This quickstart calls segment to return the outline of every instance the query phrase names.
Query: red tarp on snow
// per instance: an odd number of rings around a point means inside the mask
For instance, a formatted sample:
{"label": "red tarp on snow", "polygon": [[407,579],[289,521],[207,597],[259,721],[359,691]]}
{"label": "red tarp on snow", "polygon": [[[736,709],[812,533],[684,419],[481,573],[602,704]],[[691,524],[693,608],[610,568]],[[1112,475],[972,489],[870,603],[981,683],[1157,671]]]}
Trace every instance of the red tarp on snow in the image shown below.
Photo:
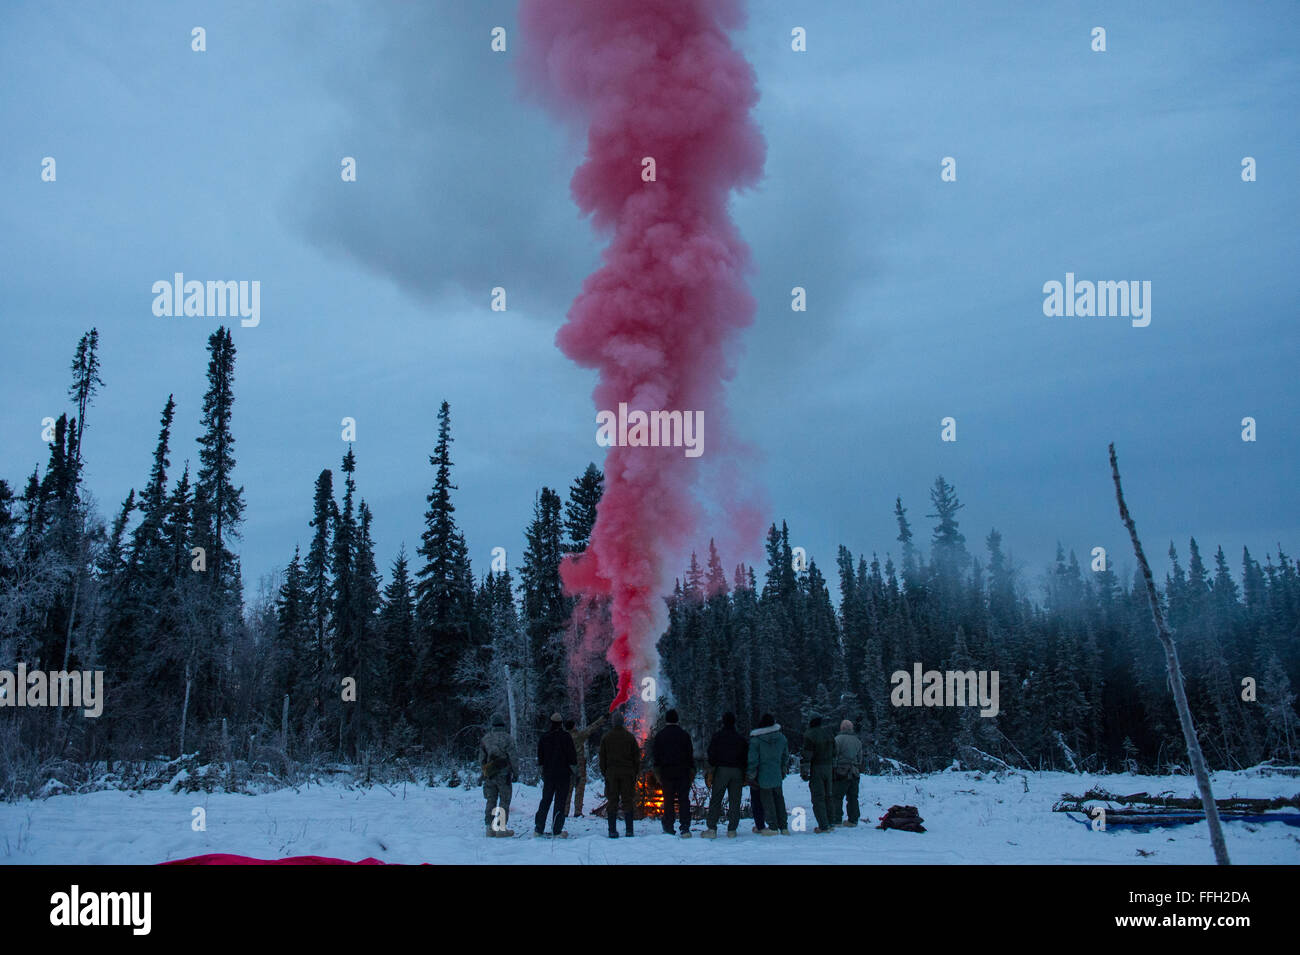
{"label": "red tarp on snow", "polygon": [[163,865],[385,865],[389,864],[373,858],[366,858],[358,862],[319,856],[304,856],[267,860],[230,854],[216,853],[159,863]]}

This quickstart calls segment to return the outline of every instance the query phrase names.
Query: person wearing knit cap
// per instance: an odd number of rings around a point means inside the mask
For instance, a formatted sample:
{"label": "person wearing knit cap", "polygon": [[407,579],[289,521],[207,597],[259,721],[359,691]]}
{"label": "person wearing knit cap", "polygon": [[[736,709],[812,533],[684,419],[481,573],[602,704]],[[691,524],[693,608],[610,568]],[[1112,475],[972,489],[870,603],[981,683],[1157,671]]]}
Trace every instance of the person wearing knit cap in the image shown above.
{"label": "person wearing knit cap", "polygon": [[507,837],[515,835],[507,826],[512,793],[512,781],[517,774],[518,758],[514,740],[506,730],[505,720],[499,715],[492,720],[492,727],[480,741],[479,756],[483,779],[483,792],[486,803],[485,816],[486,834],[490,837]]}
{"label": "person wearing knit cap", "polygon": [[568,836],[563,830],[567,807],[570,782],[576,770],[577,756],[572,737],[563,729],[563,717],[557,712],[552,715],[549,730],[538,740],[538,765],[542,775],[543,787],[541,802],[535,818],[535,836],[545,836],[547,815],[554,800],[554,813],[551,836],[556,837]]}
{"label": "person wearing knit cap", "polygon": [[690,837],[691,808],[690,803],[690,790],[695,774],[694,749],[690,736],[678,723],[678,712],[670,708],[665,715],[665,725],[655,736],[652,749],[655,772],[662,786],[664,803],[662,825],[665,834],[673,834],[675,824],[680,817],[680,835],[684,838]]}
{"label": "person wearing knit cap", "polygon": [[634,834],[634,802],[635,782],[640,770],[641,755],[639,746],[633,734],[625,728],[623,713],[615,712],[612,718],[612,727],[602,738],[599,748],[599,768],[605,782],[606,810],[609,838],[618,838],[617,821],[621,804],[625,820],[625,835],[631,838]]}
{"label": "person wearing knit cap", "polygon": [[825,725],[820,715],[812,715],[804,736],[801,765],[801,777],[809,783],[811,801],[816,823],[813,833],[822,834],[832,832],[831,798],[833,775],[832,768],[835,750],[835,735],[829,725]]}
{"label": "person wearing knit cap", "polygon": [[722,727],[710,740],[707,751],[707,761],[712,770],[711,795],[704,838],[716,838],[724,794],[728,801],[728,838],[735,838],[739,824],[741,795],[748,761],[748,741],[735,728],[736,719],[734,713],[728,712],[722,716]]}
{"label": "person wearing knit cap", "polygon": [[[840,725],[840,732],[835,738],[835,755],[833,765],[832,800],[831,810],[832,824],[855,827],[859,820],[859,785],[862,768],[863,746],[861,739],[855,734],[853,723],[845,718]],[[848,821],[844,822],[844,804],[847,798]]]}

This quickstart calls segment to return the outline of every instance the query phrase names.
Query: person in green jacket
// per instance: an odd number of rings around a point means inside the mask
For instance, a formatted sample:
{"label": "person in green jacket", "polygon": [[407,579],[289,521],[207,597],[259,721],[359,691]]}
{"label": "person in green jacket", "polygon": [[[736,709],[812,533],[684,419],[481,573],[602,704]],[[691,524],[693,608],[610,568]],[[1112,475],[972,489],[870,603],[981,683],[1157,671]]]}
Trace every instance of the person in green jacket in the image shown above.
{"label": "person in green jacket", "polygon": [[625,728],[623,713],[615,712],[612,717],[610,730],[603,736],[599,748],[599,769],[605,781],[606,808],[609,838],[618,838],[616,825],[621,801],[626,823],[625,836],[630,837],[634,836],[633,826],[635,810],[634,801],[636,779],[640,772],[641,756],[640,748],[633,734]]}
{"label": "person in green jacket", "polygon": [[757,781],[764,815],[765,827],[759,833],[764,836],[789,835],[787,815],[782,786],[789,759],[788,741],[771,714],[763,714],[758,727],[751,731],[748,751],[747,770],[749,776]]}
{"label": "person in green jacket", "polygon": [[828,725],[824,725],[821,716],[813,716],[804,737],[802,750],[801,777],[809,783],[813,811],[816,821],[814,832],[820,834],[830,832],[832,827],[831,806],[832,782],[832,770],[835,754],[835,740],[833,731]]}

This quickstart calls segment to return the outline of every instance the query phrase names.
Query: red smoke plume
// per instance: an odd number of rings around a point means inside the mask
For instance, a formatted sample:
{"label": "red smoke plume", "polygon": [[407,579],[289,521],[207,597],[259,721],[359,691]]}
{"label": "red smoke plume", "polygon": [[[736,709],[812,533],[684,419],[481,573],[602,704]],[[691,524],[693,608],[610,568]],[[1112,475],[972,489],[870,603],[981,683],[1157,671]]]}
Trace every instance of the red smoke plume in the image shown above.
{"label": "red smoke plume", "polygon": [[[519,15],[525,46],[523,65],[527,81],[560,113],[579,117],[587,125],[587,155],[570,182],[575,201],[599,228],[614,231],[600,269],[586,279],[556,340],[571,359],[600,373],[594,396],[597,410],[703,411],[704,455],[688,458],[681,447],[611,447],[605,460],[605,488],[587,552],[561,566],[565,589],[584,598],[579,607],[587,620],[592,599],[608,598],[612,633],[604,636],[606,656],[618,672],[617,708],[659,667],[655,645],[665,623],[663,596],[672,584],[668,566],[694,540],[705,512],[696,494],[701,467],[712,467],[712,479],[730,485],[734,444],[726,426],[723,384],[732,374],[738,332],[752,322],[756,306],[743,281],[750,255],[726,211],[730,191],[756,182],[762,172],[765,144],[749,113],[758,98],[753,69],[731,45],[725,31],[741,25],[744,5],[736,0],[522,0]],[[761,526],[754,504],[738,504],[730,492],[722,507],[728,535],[756,543]],[[645,157],[654,159],[655,182],[643,179]]]}

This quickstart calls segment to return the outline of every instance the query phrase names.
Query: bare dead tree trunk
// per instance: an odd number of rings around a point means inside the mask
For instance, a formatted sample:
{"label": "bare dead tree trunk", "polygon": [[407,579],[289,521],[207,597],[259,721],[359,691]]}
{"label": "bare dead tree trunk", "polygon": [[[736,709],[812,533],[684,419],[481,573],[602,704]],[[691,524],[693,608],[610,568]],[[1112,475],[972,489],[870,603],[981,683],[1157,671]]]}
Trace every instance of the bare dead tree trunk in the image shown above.
{"label": "bare dead tree trunk", "polygon": [[516,723],[516,712],[512,681],[509,665],[505,663],[504,670],[509,716],[511,737],[517,746],[518,741]]}
{"label": "bare dead tree trunk", "polygon": [[73,631],[78,601],[81,573],[78,567],[74,582],[74,587],[66,632],[65,645],[62,666],[62,670],[66,672],[68,667]]}
{"label": "bare dead tree trunk", "polygon": [[1205,812],[1217,865],[1230,865],[1217,808],[1213,795],[1207,768],[1187,701],[1182,673],[1175,645],[1162,613],[1150,568],[1143,551],[1137,533],[1135,523],[1128,510],[1123,496],[1114,443],[1109,446],[1110,463],[1121,518],[1129,533],[1144,580],[1158,638],[1164,649],[1169,675],[1169,680],[1185,741]]}
{"label": "bare dead tree trunk", "polygon": [[186,681],[185,692],[181,717],[179,743],[180,741],[180,751],[178,755],[184,757],[188,705],[191,693],[192,681],[192,671],[189,661],[187,661],[185,671],[185,677]]}
{"label": "bare dead tree trunk", "polygon": [[229,785],[232,771],[229,742],[227,718],[223,717],[221,724],[221,739],[223,758],[225,765],[225,772],[227,785]]}

